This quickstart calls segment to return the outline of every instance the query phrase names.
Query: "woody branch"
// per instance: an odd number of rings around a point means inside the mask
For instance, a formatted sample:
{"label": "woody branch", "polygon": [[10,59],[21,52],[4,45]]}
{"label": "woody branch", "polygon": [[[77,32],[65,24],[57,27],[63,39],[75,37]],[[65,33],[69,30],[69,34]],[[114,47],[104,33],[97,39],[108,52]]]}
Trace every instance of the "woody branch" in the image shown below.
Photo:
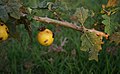
{"label": "woody branch", "polygon": [[34,16],[33,19],[37,21],[50,24],[62,26],[68,27],[79,31],[83,31],[83,27],[79,26],[78,26],[75,24],[64,21],[55,20],[47,17],[42,17]]}
{"label": "woody branch", "polygon": [[108,38],[108,34],[103,33],[105,32],[98,31],[94,29],[88,29],[83,26],[78,26],[75,24],[70,23],[65,21],[61,21],[53,19],[46,17],[42,17],[34,16],[33,19],[37,21],[50,24],[54,25],[58,25],[63,26],[77,30],[83,32],[83,30],[87,30],[86,31],[97,33],[95,34],[105,37],[107,39]]}

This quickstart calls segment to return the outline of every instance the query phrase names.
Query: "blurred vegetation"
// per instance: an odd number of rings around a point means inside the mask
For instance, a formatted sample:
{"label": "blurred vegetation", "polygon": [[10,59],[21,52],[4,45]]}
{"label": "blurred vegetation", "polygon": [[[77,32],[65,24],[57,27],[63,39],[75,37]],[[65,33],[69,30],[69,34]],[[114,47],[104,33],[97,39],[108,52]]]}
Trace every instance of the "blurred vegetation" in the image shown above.
{"label": "blurred vegetation", "polygon": [[[116,4],[115,3],[111,6],[107,4],[109,0],[28,0],[0,0],[0,21],[5,23],[8,27],[10,31],[10,35],[8,39],[8,40],[0,42],[0,74],[78,74],[76,73],[83,74],[120,74],[120,49],[120,42],[118,41],[120,37],[119,34],[117,37],[116,32],[120,34],[120,17],[119,19],[120,11],[120,1],[118,0],[117,6],[111,7]],[[88,17],[87,21],[85,23],[85,27],[90,28],[94,28],[100,31],[101,31],[109,32],[108,30],[106,31],[105,28],[106,28],[105,24],[109,24],[109,25],[113,24],[114,25],[110,26],[110,33],[111,35],[109,40],[103,39],[104,43],[104,45],[102,45],[102,49],[98,55],[99,59],[97,63],[95,60],[88,61],[88,53],[90,52],[84,52],[80,50],[81,45],[81,41],[80,38],[83,33],[67,28],[59,26],[54,26],[50,24],[46,24],[39,22],[36,21],[32,19],[34,15],[39,16],[48,17],[53,19],[62,20],[60,21],[65,20],[69,22],[76,23],[79,25],[81,25],[73,16],[77,8],[81,8],[79,7],[83,7],[90,10],[90,14],[94,14],[94,16],[92,17]],[[55,34],[55,39],[54,44],[48,47],[45,47],[39,44],[36,38],[38,32],[38,28],[44,26],[47,28],[51,29]],[[111,13],[110,17],[112,21],[107,22],[102,22],[103,20],[107,20],[110,18],[104,18],[104,14],[109,16],[106,12],[101,13],[101,12],[104,8],[101,8],[103,4],[109,6],[105,8],[105,10]],[[61,48],[61,43],[65,41],[65,43]],[[116,43],[116,39],[112,37],[116,37],[117,41],[117,45]],[[113,13],[116,12],[116,7],[117,9],[117,13]]]}

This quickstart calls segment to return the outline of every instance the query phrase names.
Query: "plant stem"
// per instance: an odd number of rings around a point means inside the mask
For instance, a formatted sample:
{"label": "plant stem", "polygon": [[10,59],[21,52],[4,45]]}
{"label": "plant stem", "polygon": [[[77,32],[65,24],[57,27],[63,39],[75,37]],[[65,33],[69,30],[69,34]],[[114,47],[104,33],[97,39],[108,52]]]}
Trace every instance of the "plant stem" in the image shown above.
{"label": "plant stem", "polygon": [[49,24],[56,25],[64,26],[70,28],[74,29],[78,31],[83,32],[87,31],[96,33],[97,35],[105,37],[107,40],[108,36],[108,35],[103,32],[95,30],[96,29],[89,29],[85,28],[83,24],[81,25],[83,26],[77,26],[76,24],[70,23],[66,21],[61,21],[53,19],[47,17],[43,17],[35,16],[32,18],[37,21]]}
{"label": "plant stem", "polygon": [[82,26],[78,26],[75,24],[64,21],[55,20],[47,17],[42,17],[34,16],[33,19],[37,21],[40,21],[41,22],[50,24],[63,26],[71,28],[79,31],[83,31],[83,27]]}

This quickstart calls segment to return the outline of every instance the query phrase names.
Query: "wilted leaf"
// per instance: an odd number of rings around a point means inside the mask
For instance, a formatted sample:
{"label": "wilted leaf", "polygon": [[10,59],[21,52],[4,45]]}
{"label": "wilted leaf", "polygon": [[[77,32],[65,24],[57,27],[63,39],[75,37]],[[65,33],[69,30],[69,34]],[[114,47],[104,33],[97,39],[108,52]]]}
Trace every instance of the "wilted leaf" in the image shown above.
{"label": "wilted leaf", "polygon": [[119,44],[120,42],[120,32],[116,32],[110,36],[110,41],[113,42],[113,41],[117,44]]}
{"label": "wilted leaf", "polygon": [[84,23],[88,17],[88,14],[89,10],[82,7],[81,8],[77,8],[75,13],[74,16],[77,17],[78,21],[82,24],[84,24]]}
{"label": "wilted leaf", "polygon": [[92,49],[89,53],[89,60],[94,60],[98,61],[98,52],[93,50]]}
{"label": "wilted leaf", "polygon": [[81,36],[82,44],[80,49],[83,51],[88,51],[89,53],[89,60],[94,60],[98,61],[98,53],[101,49],[102,50],[101,44],[103,44],[102,40],[102,36],[97,36],[95,32],[84,31],[86,32]]}

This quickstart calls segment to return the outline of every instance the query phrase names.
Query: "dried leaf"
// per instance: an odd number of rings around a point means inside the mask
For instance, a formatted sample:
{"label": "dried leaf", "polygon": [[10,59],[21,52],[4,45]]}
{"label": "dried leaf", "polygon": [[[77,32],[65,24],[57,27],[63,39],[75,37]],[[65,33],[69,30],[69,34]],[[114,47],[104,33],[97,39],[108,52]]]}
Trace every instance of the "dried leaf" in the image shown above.
{"label": "dried leaf", "polygon": [[92,49],[89,53],[89,60],[94,60],[98,61],[98,52],[93,50]]}
{"label": "dried leaf", "polygon": [[85,24],[84,23],[88,17],[89,13],[88,14],[89,10],[82,7],[81,8],[77,8],[75,14],[74,15],[81,24]]}
{"label": "dried leaf", "polygon": [[119,7],[109,8],[107,8],[103,3],[101,13],[103,14],[107,14],[109,16],[114,14],[118,12],[119,12]]}
{"label": "dried leaf", "polygon": [[106,6],[107,7],[115,7],[118,3],[119,0],[108,0],[108,2]]}
{"label": "dried leaf", "polygon": [[71,52],[72,57],[73,56],[76,56],[76,50],[74,48]]}
{"label": "dried leaf", "polygon": [[120,42],[120,32],[116,32],[110,36],[110,41],[113,42],[113,41],[117,44],[119,44]]}
{"label": "dried leaf", "polygon": [[97,36],[104,37],[107,39],[108,39],[109,35],[103,32],[95,30],[96,29],[85,29],[88,30],[89,32],[93,32],[96,33]]}
{"label": "dried leaf", "polygon": [[103,44],[102,40],[102,36],[98,36],[95,32],[91,32],[87,30],[85,32],[81,37],[82,42],[81,49],[83,51],[88,51],[89,53],[89,60],[94,60],[98,61],[98,53],[101,49],[102,50],[101,44]]}

